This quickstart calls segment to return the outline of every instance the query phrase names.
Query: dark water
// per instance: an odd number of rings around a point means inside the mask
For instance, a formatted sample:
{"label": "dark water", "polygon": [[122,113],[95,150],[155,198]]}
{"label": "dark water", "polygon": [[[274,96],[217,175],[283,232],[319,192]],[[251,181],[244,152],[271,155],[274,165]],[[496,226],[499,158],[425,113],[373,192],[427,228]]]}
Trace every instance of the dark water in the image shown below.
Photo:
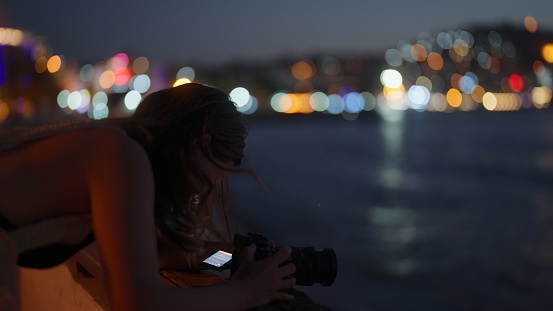
{"label": "dark water", "polygon": [[332,247],[338,255],[339,267],[336,283],[329,287],[299,287],[320,302],[337,310],[553,310],[553,112],[526,111],[517,113],[489,113],[481,112],[442,114],[408,112],[402,122],[388,123],[371,116],[362,116],[356,121],[312,116],[250,120],[246,166],[253,167],[272,192],[266,193],[250,179],[242,176],[232,176],[237,230],[263,232],[278,243],[300,246]]}

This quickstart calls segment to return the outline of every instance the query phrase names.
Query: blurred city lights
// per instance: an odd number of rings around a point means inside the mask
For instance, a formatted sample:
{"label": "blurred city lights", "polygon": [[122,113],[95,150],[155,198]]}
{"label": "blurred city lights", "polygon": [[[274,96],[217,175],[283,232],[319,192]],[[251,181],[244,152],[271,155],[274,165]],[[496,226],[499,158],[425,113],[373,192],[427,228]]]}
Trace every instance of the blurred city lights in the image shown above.
{"label": "blurred city lights", "polygon": [[48,59],[44,56],[42,56],[38,58],[35,63],[35,69],[37,73],[42,73],[46,71],[47,69],[47,65]]}
{"label": "blurred city lights", "polygon": [[114,85],[115,81],[115,73],[111,70],[105,70],[101,75],[99,79],[99,83],[102,88],[107,89],[111,88]]}
{"label": "blurred city lights", "polygon": [[141,94],[137,91],[133,90],[128,92],[125,96],[124,101],[125,106],[128,110],[133,111],[137,108],[142,98]]}
{"label": "blurred city lights", "polygon": [[7,28],[0,28],[0,45],[4,45],[19,46],[22,42],[24,38],[24,35],[22,31],[17,29]]}
{"label": "blurred city lights", "polygon": [[80,107],[83,101],[83,97],[81,93],[77,91],[75,91],[70,93],[67,99],[67,107],[72,110],[75,110]]}
{"label": "blurred city lights", "polygon": [[102,91],[100,91],[93,96],[92,101],[92,109],[88,109],[88,115],[91,119],[95,119],[97,120],[106,118],[109,116],[108,97],[106,93]]}
{"label": "blurred city lights", "polygon": [[387,69],[383,71],[382,72],[380,78],[381,83],[386,87],[391,88],[398,88],[402,85],[403,79],[402,75],[396,70],[394,69]]}
{"label": "blurred city lights", "polygon": [[530,33],[534,33],[536,32],[538,28],[538,24],[535,18],[531,16],[526,16],[524,20],[524,25],[528,32],[529,31]]}
{"label": "blurred city lights", "polygon": [[460,106],[462,102],[462,95],[460,91],[454,88],[450,88],[446,94],[446,98],[449,105],[455,108],[461,107]]}
{"label": "blurred city lights", "polygon": [[431,69],[438,71],[442,69],[443,67],[443,59],[441,55],[435,52],[430,52],[427,58],[427,60],[428,64]]}
{"label": "blurred city lights", "polygon": [[5,120],[8,116],[10,111],[8,105],[3,102],[0,99],[0,122]]}
{"label": "blurred city lights", "polygon": [[63,109],[68,107],[68,100],[70,93],[68,90],[62,90],[62,91],[58,93],[57,100],[58,106]]}
{"label": "blurred city lights", "polygon": [[[436,112],[471,111],[480,109],[488,111],[509,111],[523,109],[542,109],[550,107],[552,83],[553,43],[545,39],[533,45],[539,53],[533,52],[530,69],[518,58],[529,57],[527,46],[521,45],[521,40],[502,30],[481,30],[477,33],[461,30],[450,30],[433,34],[421,32],[414,41],[400,40],[395,47],[385,50],[379,70],[364,58],[352,55],[339,58],[328,54],[311,59],[302,58],[283,65],[273,78],[274,85],[279,85],[280,92],[265,85],[256,85],[249,81],[247,85],[255,85],[254,92],[233,83],[245,78],[250,80],[255,74],[245,74],[240,77],[228,76],[219,80],[230,90],[229,95],[237,110],[244,114],[269,113],[304,114],[319,113],[342,116],[345,120],[356,120],[360,113],[375,111],[387,120],[399,120],[405,110]],[[52,76],[54,83],[59,85],[57,96],[53,101],[66,114],[85,114],[92,119],[105,118],[112,114],[130,114],[138,106],[142,97],[172,81],[174,86],[196,81],[196,69],[190,66],[182,66],[170,69],[151,66],[149,59],[143,55],[135,58],[126,53],[118,53],[104,61],[76,66],[73,60],[67,61],[63,55],[54,55],[43,39],[35,38],[30,34],[16,29],[0,28],[0,45],[29,53],[34,72],[22,72],[11,83],[24,92],[36,87],[33,75]],[[8,98],[0,97],[0,123],[13,115],[30,116],[34,114],[41,100],[19,95]],[[532,16],[525,16],[523,26],[527,33],[537,34],[538,23]],[[6,87],[6,66],[0,56],[0,87]],[[379,78],[381,86],[373,85]],[[172,78],[169,72],[177,72]]]}
{"label": "blurred city lights", "polygon": [[532,101],[535,107],[538,108],[545,108],[549,106],[552,98],[552,92],[551,88],[544,86],[542,87],[536,87],[532,89],[531,93]]}
{"label": "blurred city lights", "polygon": [[130,82],[131,84],[131,89],[138,91],[140,93],[145,93],[149,90],[151,85],[151,81],[148,75],[142,74],[132,77]]}
{"label": "blurred city lights", "polygon": [[82,82],[88,82],[92,80],[94,76],[94,66],[90,64],[85,64],[87,65],[82,66],[80,70],[80,74],[79,75]]}
{"label": "blurred city lights", "polygon": [[321,92],[318,91],[311,94],[310,100],[310,104],[312,108],[316,111],[321,112],[323,112],[327,110],[329,106],[329,101],[328,97],[325,93]]}
{"label": "blurred city lights", "polygon": [[232,90],[229,95],[232,101],[235,102],[238,107],[242,107],[246,105],[248,103],[250,96],[250,94],[248,90],[242,87],[237,87]]}
{"label": "blurred city lights", "polygon": [[343,106],[345,111],[349,113],[358,113],[364,110],[365,104],[364,98],[359,93],[355,92],[350,92],[345,95],[342,100],[343,100]]}
{"label": "blurred city lights", "polygon": [[135,59],[132,63],[132,70],[135,74],[139,75],[144,74],[148,71],[149,67],[149,59],[143,56],[140,56]]}
{"label": "blurred city lights", "polygon": [[342,100],[342,97],[338,94],[332,94],[328,96],[329,102],[329,106],[327,109],[328,113],[336,115],[341,114],[344,110],[344,104]]}
{"label": "blurred city lights", "polygon": [[524,83],[523,79],[520,75],[516,74],[512,74],[509,78],[508,82],[510,87],[512,91],[516,92],[520,92],[522,91],[524,87]]}
{"label": "blurred city lights", "polygon": [[287,94],[282,92],[278,92],[273,95],[270,100],[270,105],[273,110],[277,112],[283,113],[289,110],[292,105],[291,100]]}
{"label": "blurred city lights", "polygon": [[315,69],[314,64],[308,61],[298,61],[291,67],[292,75],[298,80],[305,80],[310,78],[314,75],[315,71]]}
{"label": "blurred city lights", "polygon": [[188,81],[194,81],[195,77],[195,71],[192,67],[188,66],[185,66],[178,70],[176,77],[177,80],[182,79],[188,79]]}
{"label": "blurred city lights", "polygon": [[410,108],[419,111],[424,111],[427,105],[430,100],[430,93],[427,88],[422,86],[415,85],[410,88],[408,92],[409,104]]}
{"label": "blurred city lights", "polygon": [[545,61],[549,63],[553,63],[553,43],[547,43],[549,44],[545,44],[542,49],[542,54]]}
{"label": "blurred city lights", "polygon": [[176,87],[184,84],[191,83],[191,81],[187,78],[179,78],[181,79],[177,79],[173,84],[173,87]]}
{"label": "blurred city lights", "polygon": [[388,64],[393,67],[397,67],[401,66],[403,62],[403,58],[401,53],[396,49],[388,49],[385,53],[385,59]]}
{"label": "blurred city lights", "polygon": [[58,71],[62,66],[62,57],[58,55],[53,55],[55,56],[50,57],[47,62],[47,68],[50,73],[54,73]]}

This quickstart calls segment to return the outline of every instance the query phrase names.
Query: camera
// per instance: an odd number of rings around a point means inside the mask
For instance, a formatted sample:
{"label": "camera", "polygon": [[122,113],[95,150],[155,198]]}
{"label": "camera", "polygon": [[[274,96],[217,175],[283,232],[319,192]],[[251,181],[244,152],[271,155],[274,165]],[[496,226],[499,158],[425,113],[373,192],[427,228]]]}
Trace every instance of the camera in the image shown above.
{"label": "camera", "polygon": [[[282,263],[282,265],[293,263],[296,267],[296,271],[292,276],[296,278],[296,285],[312,286],[315,282],[325,286],[331,286],[335,280],[337,272],[337,258],[333,249],[329,248],[324,248],[317,250],[312,247],[292,247],[292,252],[289,258]],[[233,240],[234,248],[231,264],[231,276],[237,270],[240,265],[239,259],[242,249],[252,244],[256,244],[256,250],[254,256],[254,261],[260,260],[271,256],[283,247],[281,246],[272,246],[268,238],[261,234],[257,233],[249,233],[245,236],[236,233]]]}

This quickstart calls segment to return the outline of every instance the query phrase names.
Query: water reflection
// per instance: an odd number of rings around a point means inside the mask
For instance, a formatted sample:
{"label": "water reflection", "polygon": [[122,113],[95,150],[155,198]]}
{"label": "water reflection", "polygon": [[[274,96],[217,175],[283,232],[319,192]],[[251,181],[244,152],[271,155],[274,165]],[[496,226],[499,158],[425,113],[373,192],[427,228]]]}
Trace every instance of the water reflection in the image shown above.
{"label": "water reflection", "polygon": [[384,256],[388,259],[384,264],[383,268],[389,273],[393,275],[400,276],[411,273],[415,268],[415,262],[409,257],[407,252],[410,245],[416,238],[417,233],[416,216],[413,211],[407,208],[399,207],[373,207],[368,210],[367,215],[368,225],[367,230],[371,238],[371,242],[375,244],[377,248],[383,250]]}
{"label": "water reflection", "polygon": [[254,228],[279,241],[299,245],[327,246],[336,249],[339,261],[339,272],[335,283],[331,288],[313,287],[303,289],[319,301],[339,310],[430,310],[519,309],[540,310],[542,305],[553,305],[550,294],[553,289],[553,198],[550,187],[553,182],[551,154],[553,149],[551,113],[461,114],[438,114],[408,112],[394,122],[371,119],[338,122],[334,119],[308,119],[251,123],[247,164],[257,170],[272,191],[267,195],[252,182],[235,183],[236,208]]}
{"label": "water reflection", "polygon": [[378,173],[379,181],[384,188],[393,189],[398,189],[402,186],[404,178],[403,157],[403,142],[404,122],[403,118],[399,118],[396,120],[386,120],[379,125],[379,133],[382,137],[383,152],[383,156],[380,163],[376,166]]}

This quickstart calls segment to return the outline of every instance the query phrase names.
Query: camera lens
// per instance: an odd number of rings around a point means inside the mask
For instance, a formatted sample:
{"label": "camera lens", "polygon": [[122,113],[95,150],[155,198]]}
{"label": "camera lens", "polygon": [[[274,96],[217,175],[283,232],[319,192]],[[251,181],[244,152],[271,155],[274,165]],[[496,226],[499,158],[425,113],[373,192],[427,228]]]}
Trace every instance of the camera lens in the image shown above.
{"label": "camera lens", "polygon": [[[291,256],[282,264],[293,263],[296,267],[296,271],[292,276],[296,278],[296,284],[299,285],[311,286],[315,283],[319,283],[323,286],[331,286],[335,280],[337,272],[337,258],[333,249],[329,248],[323,248],[317,251],[314,247],[291,247],[292,251]],[[282,248],[279,246],[271,247],[268,239],[264,236],[260,234],[248,233],[247,237],[235,233],[234,242],[234,249],[231,264],[231,276],[237,271],[240,265],[239,259],[242,249],[252,243],[256,245],[256,251],[254,255],[254,260],[257,261],[271,256]]]}
{"label": "camera lens", "polygon": [[331,286],[335,280],[337,272],[337,259],[334,250],[327,248],[323,248],[318,251],[311,247],[292,247],[291,262],[295,264],[297,269],[294,275],[296,278],[296,284],[310,286],[315,283],[319,283],[323,286]]}

